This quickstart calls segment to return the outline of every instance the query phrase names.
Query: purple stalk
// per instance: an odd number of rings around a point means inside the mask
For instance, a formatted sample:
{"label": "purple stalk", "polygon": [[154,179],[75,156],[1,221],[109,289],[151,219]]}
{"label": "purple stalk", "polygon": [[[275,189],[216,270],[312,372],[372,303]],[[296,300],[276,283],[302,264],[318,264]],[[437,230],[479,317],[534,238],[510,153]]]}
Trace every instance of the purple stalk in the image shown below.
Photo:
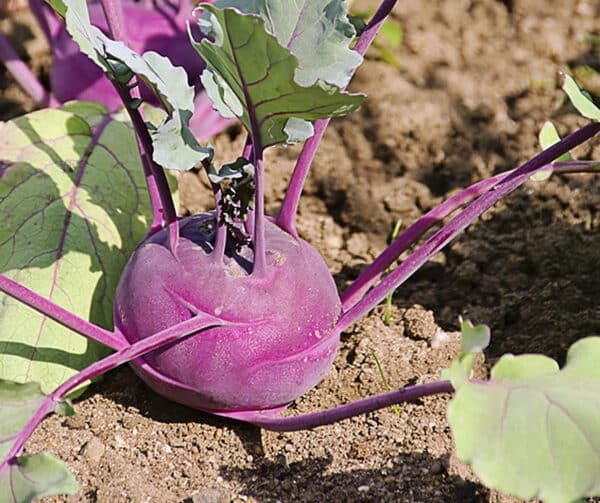
{"label": "purple stalk", "polygon": [[33,100],[37,107],[46,107],[48,106],[55,107],[59,106],[58,101],[44,88],[30,69],[20,58],[7,39],[4,34],[0,31],[0,59],[17,82]]}
{"label": "purple stalk", "polygon": [[43,0],[29,0],[29,7],[45,37],[48,45],[52,46],[52,34],[49,22],[48,21],[47,12],[42,4]]}
{"label": "purple stalk", "polygon": [[254,159],[253,163],[255,167],[255,197],[254,220],[254,230],[252,238],[254,245],[254,260],[252,274],[261,275],[266,271],[266,256],[264,223],[265,219],[264,212],[264,182],[263,161],[261,156]]}
{"label": "purple stalk", "polygon": [[484,212],[527,180],[535,172],[543,169],[554,160],[600,132],[600,123],[591,123],[568,136],[539,154],[509,174],[487,192],[480,196],[464,210],[439,230],[392,272],[370,291],[356,304],[347,311],[343,312],[335,328],[339,332],[343,331],[372,309],[385,298],[388,293],[393,291],[420,268],[429,259]]}
{"label": "purple stalk", "polygon": [[120,350],[128,345],[125,339],[118,337],[113,333],[85,320],[70,312],[58,305],[2,274],[0,277],[0,291],[27,305],[33,309],[77,333],[111,348],[115,350]]}
{"label": "purple stalk", "polygon": [[430,228],[441,221],[454,211],[491,188],[511,172],[500,174],[479,182],[458,193],[431,210],[420,218],[406,230],[367,267],[362,271],[358,277],[343,293],[341,297],[343,311],[346,311],[358,302],[369,288],[377,281],[389,266],[407,249],[411,246]]}
{"label": "purple stalk", "polygon": [[393,391],[373,396],[326,410],[289,417],[261,417],[260,411],[248,417],[247,421],[267,430],[282,432],[305,430],[329,424],[397,404],[413,401],[426,396],[443,393],[450,393],[454,391],[450,381],[438,381],[419,385],[409,386]]}
{"label": "purple stalk", "polygon": [[67,380],[44,399],[36,412],[18,435],[17,439],[0,465],[0,479],[10,463],[18,456],[27,440],[45,416],[54,410],[57,402],[63,398],[71,391],[86,381],[104,373],[145,354],[177,340],[208,328],[225,324],[221,319],[202,313],[195,317],[128,346],[89,366],[85,369]]}
{"label": "purple stalk", "polygon": [[215,263],[222,264],[224,257],[227,239],[227,225],[219,225],[221,218],[221,209],[219,203],[221,196],[221,190],[219,184],[212,184],[213,191],[215,202],[215,208],[216,230],[214,248],[211,256]]}
{"label": "purple stalk", "polygon": [[[510,170],[474,184],[448,199],[421,217],[407,229],[367,267],[362,271],[358,277],[343,293],[341,297],[343,311],[347,311],[361,299],[369,288],[377,281],[386,270],[406,250],[411,246],[428,230],[465,204],[487,191],[504,178],[510,175],[515,170]],[[539,171],[550,170],[553,174],[560,173],[596,172],[600,170],[600,164],[596,161],[570,161],[566,162],[552,162]]]}
{"label": "purple stalk", "polygon": [[[138,109],[127,105],[132,101],[129,92],[123,84],[113,81],[115,87],[125,105],[134,127],[140,148],[142,157],[146,157],[147,161],[146,167],[150,172],[154,182],[155,189],[154,193],[158,193],[161,204],[154,206],[158,201],[152,201],[153,205],[153,213],[155,221],[160,220],[164,226],[177,221],[177,217],[175,209],[164,170],[152,160],[153,149],[152,140],[144,121]],[[174,232],[176,233],[179,227],[175,226]],[[151,190],[150,194],[152,199],[153,192]]]}
{"label": "purple stalk", "polygon": [[182,24],[185,24],[192,10],[192,0],[180,0],[180,3],[177,14],[177,21]]}
{"label": "purple stalk", "polygon": [[164,227],[164,223],[161,195],[157,185],[152,166],[152,160],[148,158],[148,156],[142,154],[143,150],[138,137],[138,147],[140,151],[144,174],[145,178],[153,214],[153,220],[147,236],[153,235]]}
{"label": "purple stalk", "polygon": [[128,45],[128,39],[125,27],[123,8],[121,0],[101,0],[102,7],[106,18],[111,36],[115,40],[120,41]]}
{"label": "purple stalk", "polygon": [[[140,111],[136,108],[129,106],[132,100],[130,92],[126,86],[116,81],[112,82],[123,102],[133,124],[138,141],[141,156],[147,160],[144,164],[144,170],[148,186],[153,212],[153,224],[151,232],[159,222],[169,230],[169,242],[171,251],[175,254],[179,236],[179,228],[175,209],[164,170],[153,161],[153,146],[151,138]],[[102,5],[112,38],[124,42],[127,46],[127,35],[124,27],[123,8],[120,0],[102,0]],[[136,85],[135,92],[138,97],[139,90]],[[157,193],[160,200],[160,206],[156,197]]]}
{"label": "purple stalk", "polygon": [[[295,237],[298,237],[295,220],[302,191],[311,165],[321,140],[331,119],[321,119],[314,122],[314,134],[305,142],[293,172],[279,212],[274,223]],[[358,40],[354,50],[363,56],[374,40],[382,25],[396,3],[396,0],[383,0],[376,12],[365,28]]]}

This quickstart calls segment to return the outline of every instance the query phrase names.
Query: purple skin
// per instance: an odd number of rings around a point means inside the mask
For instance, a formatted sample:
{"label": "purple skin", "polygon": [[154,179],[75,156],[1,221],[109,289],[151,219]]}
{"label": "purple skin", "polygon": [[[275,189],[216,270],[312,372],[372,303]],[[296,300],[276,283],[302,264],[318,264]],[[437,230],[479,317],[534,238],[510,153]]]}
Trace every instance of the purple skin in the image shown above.
{"label": "purple skin", "polygon": [[[123,5],[128,44],[135,52],[155,51],[169,57],[175,65],[184,67],[194,84],[198,82],[199,76],[204,67],[204,63],[190,43],[185,24],[177,19],[177,9],[170,8],[159,9],[148,6],[142,2],[136,3],[131,0],[124,0]],[[80,51],[64,27],[56,33],[52,46],[53,50],[53,62],[50,74],[52,91],[57,99],[62,102],[78,99],[83,100],[100,101],[113,111],[123,105],[121,99],[110,82],[99,67]],[[101,3],[93,3],[89,8],[91,22],[108,34],[108,26]],[[153,104],[158,104],[157,98],[143,85],[141,91],[143,98]]]}
{"label": "purple skin", "polygon": [[[327,373],[334,359],[339,341],[339,332],[332,329],[340,316],[341,304],[336,287],[324,261],[315,249],[303,240],[293,237],[268,220],[265,226],[266,256],[266,274],[250,274],[253,253],[247,245],[237,254],[232,250],[226,251],[223,261],[216,259],[217,253],[212,253],[215,234],[214,214],[203,214],[180,220],[180,236],[175,255],[170,251],[167,231],[163,230],[151,236],[138,247],[125,269],[116,292],[115,305],[115,325],[131,344],[188,319],[200,312],[215,316],[226,322],[226,326],[215,327],[147,355],[135,363],[136,370],[155,391],[185,404],[211,412],[222,412],[279,409],[314,387]],[[182,388],[174,395],[168,388]]]}

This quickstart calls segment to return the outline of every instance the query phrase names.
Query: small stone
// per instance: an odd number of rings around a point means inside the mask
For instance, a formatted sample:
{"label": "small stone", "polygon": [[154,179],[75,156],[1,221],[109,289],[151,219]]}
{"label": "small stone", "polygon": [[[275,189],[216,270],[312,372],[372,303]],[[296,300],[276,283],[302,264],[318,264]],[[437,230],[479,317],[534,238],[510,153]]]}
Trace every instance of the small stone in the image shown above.
{"label": "small stone", "polygon": [[276,459],[278,464],[283,467],[286,468],[290,467],[289,466],[287,458],[284,453],[279,453],[281,454],[278,454]]}
{"label": "small stone", "polygon": [[432,465],[429,471],[429,473],[433,475],[437,475],[441,474],[444,470],[444,468],[443,464],[439,461],[435,461]]}
{"label": "small stone", "polygon": [[341,236],[337,235],[329,235],[329,236],[325,238],[325,244],[328,250],[338,250],[342,247],[343,243],[343,240]]}
{"label": "small stone", "polygon": [[86,443],[83,447],[82,452],[83,455],[90,464],[95,464],[99,463],[105,451],[105,446],[100,439],[96,437],[92,437],[92,439]]}
{"label": "small stone", "polygon": [[370,487],[371,486],[366,485],[362,485],[357,488],[358,492],[365,492],[369,491]]}
{"label": "small stone", "polygon": [[204,488],[199,491],[191,496],[192,503],[228,503],[232,500],[230,492],[226,489],[221,487],[207,487],[209,488]]}
{"label": "small stone", "polygon": [[75,414],[74,415],[66,417],[63,424],[70,429],[81,430],[87,428],[87,423],[82,414]]}

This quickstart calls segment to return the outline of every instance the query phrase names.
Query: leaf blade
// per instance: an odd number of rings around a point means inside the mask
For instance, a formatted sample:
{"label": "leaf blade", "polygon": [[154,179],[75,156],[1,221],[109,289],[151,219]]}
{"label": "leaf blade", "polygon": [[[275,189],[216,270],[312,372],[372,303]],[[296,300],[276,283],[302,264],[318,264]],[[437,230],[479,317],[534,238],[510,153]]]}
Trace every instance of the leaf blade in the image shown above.
{"label": "leaf blade", "polygon": [[[0,179],[0,262],[1,272],[74,313],[108,329],[112,328],[112,298],[122,269],[137,242],[143,238],[152,218],[135,138],[130,125],[123,116],[112,116],[102,105],[70,103],[67,110],[45,110],[26,115],[5,124],[0,142],[0,158],[5,166]],[[106,354],[106,349],[74,333],[14,300],[3,296],[0,308],[0,378],[19,382],[42,381],[43,391],[49,392],[78,370]]]}
{"label": "leaf blade", "polygon": [[255,0],[244,2],[236,0],[220,0],[212,3],[219,9],[234,8],[241,13],[259,15],[265,22],[265,28],[270,34],[274,35],[281,45],[288,48],[297,59],[299,63],[295,73],[295,81],[302,86],[310,86],[321,80],[342,88],[347,85],[355,69],[362,61],[362,56],[349,47],[356,35],[356,30],[347,17],[346,2],[339,0],[306,0],[286,3],[276,0]]}
{"label": "leaf blade", "polygon": [[89,14],[85,0],[64,0],[67,10],[65,18],[67,29],[82,51],[108,75],[113,77],[117,67],[122,64],[142,79],[159,98],[168,115],[152,134],[154,149],[153,159],[164,168],[178,170],[189,170],[204,160],[212,157],[212,148],[200,146],[189,128],[189,121],[194,111],[194,88],[188,84],[187,74],[182,67],[175,67],[168,58],[152,51],[145,52],[141,56],[127,47],[123,42],[112,40],[90,23]]}
{"label": "leaf blade", "polygon": [[9,503],[29,503],[35,498],[61,494],[76,494],[79,490],[78,483],[66,465],[52,455],[45,453],[17,457],[5,473],[0,479],[0,500]]}
{"label": "leaf blade", "polygon": [[538,498],[551,502],[573,501],[579,498],[600,494],[600,423],[597,419],[600,412],[600,373],[597,363],[600,353],[600,337],[589,337],[574,344],[569,351],[566,365],[560,371],[555,361],[540,355],[507,356],[495,365],[490,382],[466,381],[459,388],[448,409],[448,417],[453,433],[459,458],[470,465],[486,485],[525,499]]}
{"label": "leaf blade", "polygon": [[[212,34],[214,41],[191,42],[207,63],[210,72],[219,76],[218,80],[211,76],[203,77],[217,86],[218,94],[212,84],[207,90],[217,109],[227,107],[230,114],[238,117],[249,132],[253,133],[262,148],[277,144],[289,142],[293,139],[305,139],[312,130],[304,124],[297,122],[344,115],[358,107],[363,100],[363,96],[341,93],[338,88],[320,80],[309,87],[302,87],[293,79],[299,62],[275,37],[266,31],[264,20],[258,16],[241,14],[234,9],[228,8],[220,10],[209,4],[201,4],[209,16],[200,19],[199,24],[203,32]],[[286,130],[290,118],[296,119],[291,128]],[[238,109],[241,102],[243,110]]]}
{"label": "leaf blade", "polygon": [[575,81],[570,75],[564,74],[564,81],[562,87],[573,105],[582,116],[595,121],[600,121],[600,108],[597,107],[587,94],[579,88]]}

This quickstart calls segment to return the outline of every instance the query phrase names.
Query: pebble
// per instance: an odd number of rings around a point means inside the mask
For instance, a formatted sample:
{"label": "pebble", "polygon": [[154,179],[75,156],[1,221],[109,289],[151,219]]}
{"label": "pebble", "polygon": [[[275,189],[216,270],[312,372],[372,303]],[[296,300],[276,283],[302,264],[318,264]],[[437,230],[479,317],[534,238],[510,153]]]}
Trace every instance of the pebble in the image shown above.
{"label": "pebble", "polygon": [[83,455],[89,463],[94,464],[99,463],[104,454],[105,450],[105,446],[100,439],[96,437],[92,437],[84,446],[82,450]]}
{"label": "pebble", "polygon": [[441,474],[444,470],[444,466],[443,465],[440,461],[435,461],[432,465],[429,471],[430,474],[437,475]]}
{"label": "pebble", "polygon": [[362,485],[357,488],[357,490],[360,492],[365,492],[369,491],[370,487],[371,486],[366,485]]}
{"label": "pebble", "polygon": [[191,496],[192,503],[228,503],[232,500],[230,492],[226,489],[221,487],[208,487],[202,489],[196,493]]}

